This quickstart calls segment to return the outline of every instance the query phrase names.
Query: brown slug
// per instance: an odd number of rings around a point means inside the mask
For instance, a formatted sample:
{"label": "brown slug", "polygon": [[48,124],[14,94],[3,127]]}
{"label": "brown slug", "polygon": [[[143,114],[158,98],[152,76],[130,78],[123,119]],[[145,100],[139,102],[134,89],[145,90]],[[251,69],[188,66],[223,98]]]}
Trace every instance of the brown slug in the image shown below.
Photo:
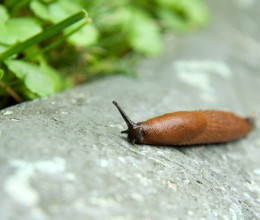
{"label": "brown slug", "polygon": [[128,129],[120,133],[129,134],[127,138],[130,143],[135,144],[164,145],[189,145],[208,144],[228,142],[234,140],[244,137],[253,129],[255,128],[255,117],[251,117],[243,118],[232,113],[224,111],[214,110],[183,111],[169,113],[137,123],[132,122],[116,101],[111,102],[116,106],[122,116],[128,127]]}

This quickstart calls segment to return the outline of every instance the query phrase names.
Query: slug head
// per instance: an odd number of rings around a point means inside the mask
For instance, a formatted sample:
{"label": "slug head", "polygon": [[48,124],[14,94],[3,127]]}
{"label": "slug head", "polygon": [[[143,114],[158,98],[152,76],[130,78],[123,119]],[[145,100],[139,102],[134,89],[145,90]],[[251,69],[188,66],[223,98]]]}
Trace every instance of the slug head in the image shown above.
{"label": "slug head", "polygon": [[121,132],[121,133],[125,133],[129,135],[128,136],[127,138],[129,142],[133,144],[138,143],[142,143],[144,139],[143,135],[143,131],[142,127],[138,122],[137,124],[131,121],[130,119],[123,110],[118,104],[116,101],[111,102],[116,106],[120,113],[126,123],[128,127],[128,129]]}

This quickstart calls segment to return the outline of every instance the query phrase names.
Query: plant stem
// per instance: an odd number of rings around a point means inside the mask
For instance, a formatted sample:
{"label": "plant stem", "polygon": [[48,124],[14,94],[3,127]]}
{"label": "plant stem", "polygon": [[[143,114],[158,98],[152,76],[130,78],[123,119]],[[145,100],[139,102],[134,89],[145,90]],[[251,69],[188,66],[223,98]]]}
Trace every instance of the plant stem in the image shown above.
{"label": "plant stem", "polygon": [[8,86],[2,81],[0,81],[0,86],[4,88],[9,95],[11,96],[19,103],[23,102],[23,100],[12,88]]}

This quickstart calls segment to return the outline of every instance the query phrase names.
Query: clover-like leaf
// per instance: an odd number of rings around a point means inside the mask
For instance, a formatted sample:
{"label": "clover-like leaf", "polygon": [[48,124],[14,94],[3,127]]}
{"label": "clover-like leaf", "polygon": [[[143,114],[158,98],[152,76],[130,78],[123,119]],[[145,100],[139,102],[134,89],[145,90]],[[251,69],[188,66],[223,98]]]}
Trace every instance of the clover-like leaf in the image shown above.
{"label": "clover-like leaf", "polygon": [[156,55],[162,52],[163,47],[162,44],[162,39],[161,34],[159,28],[149,15],[144,11],[138,9],[132,8],[129,9],[129,14],[128,19],[125,24],[125,29],[127,33],[128,39],[130,44],[135,50],[148,55]]}
{"label": "clover-like leaf", "polygon": [[47,64],[41,64],[40,66],[22,61],[14,60],[10,60],[5,62],[10,70],[20,79],[24,79],[25,85],[29,90],[35,93],[40,96],[45,96],[50,95],[59,90],[60,88],[60,79],[58,75],[54,70],[47,66]]}
{"label": "clover-like leaf", "polygon": [[51,18],[50,16],[51,21],[55,23],[65,18],[78,11],[82,9],[82,8],[76,1],[64,0],[59,0],[55,2],[54,2],[49,5],[49,11]]}
{"label": "clover-like leaf", "polygon": [[35,14],[39,17],[45,20],[52,21],[50,22],[56,23],[62,20],[76,12],[82,9],[82,8],[77,1],[63,0],[59,0],[48,3],[47,5],[38,0],[34,0],[30,3],[30,7]]}
{"label": "clover-like leaf", "polygon": [[25,79],[25,84],[28,89],[42,97],[45,96],[53,94],[55,91],[54,87],[53,82],[49,76],[40,72],[36,73],[29,73]]}
{"label": "clover-like leaf", "polygon": [[19,41],[22,41],[31,36],[41,31],[41,28],[39,24],[33,19],[28,17],[29,18],[13,18],[8,20],[4,23],[0,23],[0,31],[1,29],[0,36],[0,42],[4,43],[5,44],[13,44]]}
{"label": "clover-like leaf", "polygon": [[[179,17],[179,19],[182,19],[185,25],[183,27],[186,29],[204,25],[207,22],[208,18],[208,13],[204,5],[201,0],[174,0],[176,1],[168,0],[157,0],[157,3],[166,11],[172,11],[173,14],[175,18]],[[169,14],[167,16],[164,12],[164,19],[166,15],[169,20]],[[180,23],[177,25],[181,24],[178,20],[177,22]]]}
{"label": "clover-like leaf", "polygon": [[99,33],[96,27],[92,24],[87,24],[87,25],[83,27],[68,38],[69,42],[74,43],[72,44],[77,45],[85,47],[92,45],[96,43],[98,39]]}
{"label": "clover-like leaf", "polygon": [[6,9],[3,5],[0,5],[0,23],[4,23],[5,22],[9,19],[9,15]]}
{"label": "clover-like leaf", "polygon": [[16,76],[17,77],[20,79],[24,79],[27,74],[29,73],[29,70],[33,68],[32,64],[27,63],[23,61],[13,60],[6,60],[5,63],[8,67],[8,69],[12,71]]}
{"label": "clover-like leaf", "polygon": [[30,7],[31,9],[39,18],[50,21],[51,20],[51,16],[49,12],[48,6],[42,3],[41,1],[37,0],[33,0],[32,2],[31,0]]}
{"label": "clover-like leaf", "polygon": [[6,50],[7,46],[1,45],[0,46],[0,53]]}
{"label": "clover-like leaf", "polygon": [[0,80],[1,80],[4,74],[4,70],[2,69],[0,69]]}
{"label": "clover-like leaf", "polygon": [[158,16],[160,19],[160,21],[165,28],[168,28],[174,30],[182,31],[187,29],[187,25],[185,20],[183,19],[175,12],[167,8],[159,8],[157,11]]}

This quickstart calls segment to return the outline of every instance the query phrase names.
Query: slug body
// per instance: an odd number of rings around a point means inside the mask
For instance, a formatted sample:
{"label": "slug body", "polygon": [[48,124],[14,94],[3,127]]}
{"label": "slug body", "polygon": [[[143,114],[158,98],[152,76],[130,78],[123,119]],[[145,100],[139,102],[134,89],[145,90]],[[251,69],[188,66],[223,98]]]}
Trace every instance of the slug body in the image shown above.
{"label": "slug body", "polygon": [[113,104],[117,107],[128,127],[128,129],[120,133],[128,133],[128,141],[133,144],[166,145],[190,145],[203,144],[222,143],[238,139],[246,136],[254,127],[254,117],[244,118],[240,117],[232,113],[223,111],[213,110],[187,111],[182,111],[166,114],[138,123],[133,123],[128,117],[118,104],[114,100]]}

